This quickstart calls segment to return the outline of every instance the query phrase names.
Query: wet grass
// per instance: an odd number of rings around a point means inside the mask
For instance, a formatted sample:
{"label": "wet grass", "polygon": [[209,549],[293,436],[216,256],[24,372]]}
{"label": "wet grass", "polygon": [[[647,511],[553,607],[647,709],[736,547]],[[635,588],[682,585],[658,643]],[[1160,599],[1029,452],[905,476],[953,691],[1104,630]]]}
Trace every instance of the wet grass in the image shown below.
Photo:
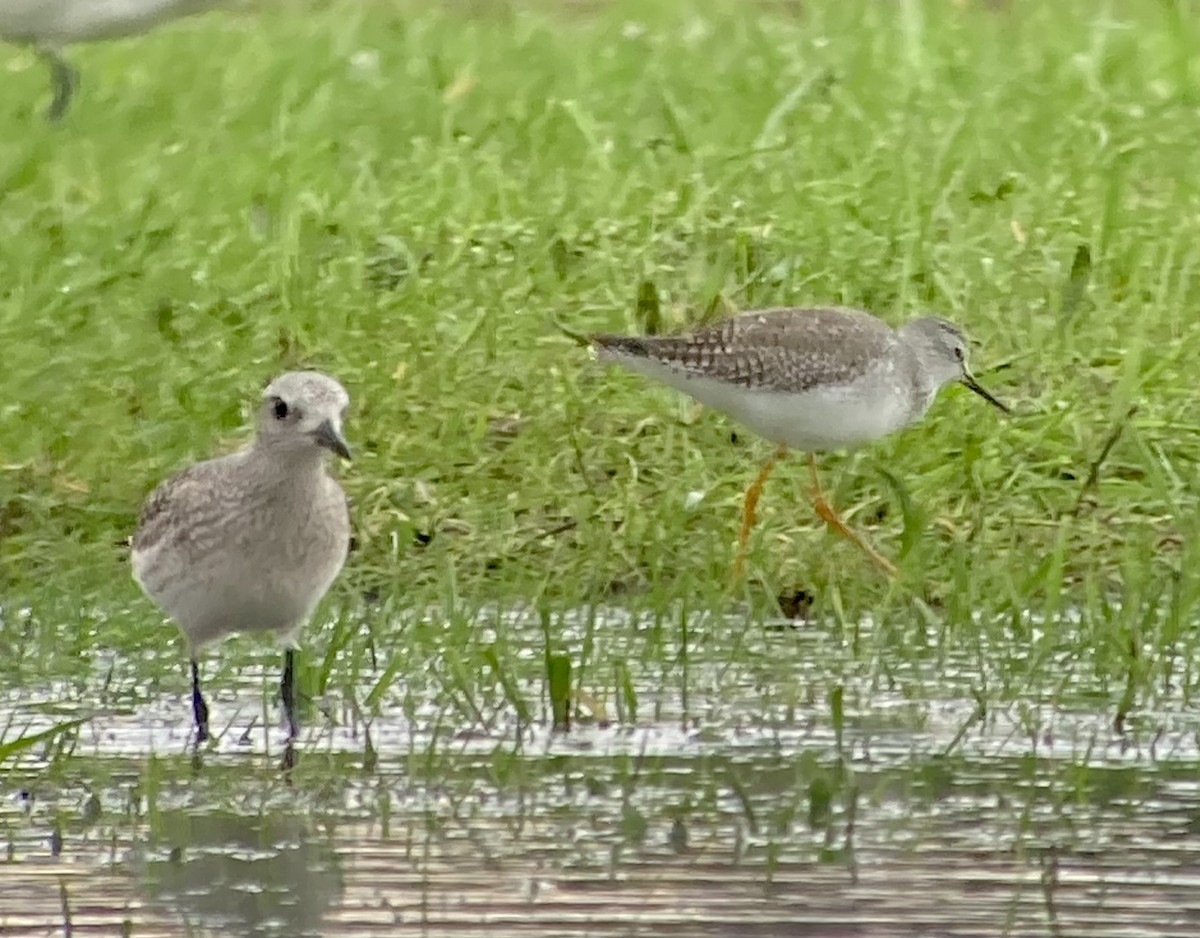
{"label": "wet grass", "polygon": [[[129,578],[123,547],[145,492],[182,463],[244,440],[247,402],[280,369],[309,365],[333,372],[351,389],[357,461],[342,474],[353,499],[357,551],[305,643],[306,723],[369,728],[354,743],[366,763],[385,724],[435,722],[406,758],[434,775],[446,737],[503,732],[491,766],[502,791],[512,771],[512,726],[670,721],[700,732],[734,705],[760,730],[812,713],[839,737],[879,693],[911,699],[910,723],[929,719],[937,686],[957,702],[955,729],[935,736],[946,758],[1004,713],[1034,749],[1059,707],[1153,737],[1165,709],[1187,707],[1195,694],[1199,432],[1192,376],[1200,191],[1195,170],[1195,23],[1158,3],[1020,5],[1008,10],[973,4],[684,5],[639,2],[589,9],[329,3],[202,18],[138,41],[74,49],[85,92],[63,126],[42,124],[45,73],[32,57],[11,53],[0,128],[0,686],[33,690],[0,733],[0,767],[36,755],[45,779],[104,747],[87,733],[185,686],[179,644]],[[768,448],[729,423],[635,377],[599,368],[559,330],[670,330],[738,307],[831,303],[863,305],[894,321],[931,309],[961,322],[977,341],[976,374],[1017,412],[1006,421],[966,393],[946,392],[922,425],[860,453],[823,459],[830,496],[903,570],[895,586],[810,517],[800,461],[783,465],[766,492],[745,588],[727,589],[740,496]],[[276,666],[260,644],[238,639],[208,669],[216,725],[248,716],[219,695],[250,662]],[[840,754],[802,779],[815,817],[844,782]],[[274,676],[264,671],[260,725],[274,725]],[[810,618],[779,622],[778,595],[793,596]]]}
{"label": "wet grass", "polygon": [[[0,803],[0,857],[6,885],[0,919],[15,935],[33,916],[41,928],[75,916],[77,926],[129,919],[138,932],[189,933],[185,925],[247,920],[246,934],[379,934],[375,909],[434,934],[455,934],[455,923],[486,917],[498,934],[560,934],[567,923],[586,921],[594,934],[627,934],[652,922],[688,934],[721,934],[731,915],[744,917],[751,934],[783,934],[768,925],[804,915],[916,935],[944,916],[980,935],[1077,934],[1100,912],[1087,934],[1118,935],[1140,927],[1177,925],[1190,911],[1200,809],[1195,736],[1179,716],[1160,711],[1165,732],[1132,728],[1123,739],[1086,710],[1087,677],[1044,706],[1033,694],[974,720],[964,704],[973,674],[970,657],[950,656],[940,670],[919,664],[882,681],[867,662],[821,634],[798,643],[790,662],[762,635],[737,648],[727,622],[694,635],[710,651],[682,684],[648,659],[630,662],[630,684],[641,698],[642,717],[605,729],[577,725],[570,733],[553,733],[546,713],[523,727],[497,691],[472,690],[486,726],[455,712],[429,669],[412,671],[397,707],[374,727],[379,759],[372,759],[365,729],[323,726],[307,738],[296,770],[282,775],[264,745],[232,746],[193,759],[176,741],[146,745],[171,704],[153,700],[129,715],[109,714],[77,733],[67,750],[27,760],[4,777],[13,796]],[[504,622],[528,646],[542,625],[534,616]],[[253,700],[260,675],[247,672],[237,684],[242,704]],[[665,637],[668,659],[680,651]]]}

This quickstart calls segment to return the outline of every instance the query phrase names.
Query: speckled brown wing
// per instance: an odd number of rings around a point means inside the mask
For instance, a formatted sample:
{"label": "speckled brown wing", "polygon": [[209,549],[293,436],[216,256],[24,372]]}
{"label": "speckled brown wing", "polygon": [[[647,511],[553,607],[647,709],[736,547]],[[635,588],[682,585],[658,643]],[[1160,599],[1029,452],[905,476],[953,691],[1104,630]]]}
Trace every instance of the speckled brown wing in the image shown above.
{"label": "speckled brown wing", "polygon": [[692,375],[707,377],[745,388],[797,392],[822,384],[843,385],[862,375],[874,361],[882,358],[897,339],[891,327],[867,312],[847,308],[781,308],[747,312],[684,335],[656,337],[602,335],[592,336],[597,348],[615,355],[649,358]]}
{"label": "speckled brown wing", "polygon": [[184,523],[189,520],[194,524],[202,522],[215,513],[221,513],[223,503],[231,497],[231,492],[218,484],[226,457],[194,464],[157,486],[148,497],[144,505],[133,537],[132,546],[135,553],[144,553],[163,543],[188,538],[190,525]]}

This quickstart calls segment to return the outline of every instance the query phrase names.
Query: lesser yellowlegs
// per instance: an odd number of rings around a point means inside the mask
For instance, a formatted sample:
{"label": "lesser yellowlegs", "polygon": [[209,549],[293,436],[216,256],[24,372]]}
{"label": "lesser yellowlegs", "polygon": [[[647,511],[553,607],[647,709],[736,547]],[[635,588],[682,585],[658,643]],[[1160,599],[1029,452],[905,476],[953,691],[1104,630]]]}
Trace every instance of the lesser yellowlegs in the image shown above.
{"label": "lesser yellowlegs", "polygon": [[815,452],[858,447],[920,420],[942,387],[959,381],[1006,413],[1008,408],[979,385],[969,370],[966,339],[957,325],[938,317],[922,317],[895,328],[867,312],[846,308],[783,308],[747,312],[683,335],[646,337],[601,334],[590,337],[600,357],[662,382],[729,416],[778,446],[745,493],[735,575],[740,575],[762,488],[776,464],[791,447],[809,453],[813,503],[817,514],[834,530],[860,547],[889,575],[895,575],[896,567],[843,521],[824,496],[818,476]]}

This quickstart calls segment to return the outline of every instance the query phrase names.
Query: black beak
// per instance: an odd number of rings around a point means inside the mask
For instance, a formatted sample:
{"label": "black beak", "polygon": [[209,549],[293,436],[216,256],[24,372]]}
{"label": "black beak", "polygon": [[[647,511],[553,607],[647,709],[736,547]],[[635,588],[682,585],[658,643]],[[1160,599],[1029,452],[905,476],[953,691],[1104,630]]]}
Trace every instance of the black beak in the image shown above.
{"label": "black beak", "polygon": [[340,457],[348,461],[352,460],[352,455],[347,443],[339,431],[330,420],[324,421],[313,431],[312,435],[317,444],[332,451]]}
{"label": "black beak", "polygon": [[1011,414],[1010,408],[995,397],[978,383],[972,374],[965,370],[960,381],[973,391],[1006,414]]}

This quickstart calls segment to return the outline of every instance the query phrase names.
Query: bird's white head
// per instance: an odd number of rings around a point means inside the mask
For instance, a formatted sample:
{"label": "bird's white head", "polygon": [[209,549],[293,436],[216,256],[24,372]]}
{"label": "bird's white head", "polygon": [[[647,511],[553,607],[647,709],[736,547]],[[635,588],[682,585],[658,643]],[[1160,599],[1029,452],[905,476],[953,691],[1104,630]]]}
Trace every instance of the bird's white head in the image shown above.
{"label": "bird's white head", "polygon": [[339,382],[324,374],[312,371],[287,372],[274,379],[264,391],[259,417],[258,444],[272,451],[301,457],[320,454],[322,447],[347,460],[351,459],[351,452],[343,435],[342,424],[350,402],[349,395]]}
{"label": "bird's white head", "polygon": [[951,383],[960,382],[1007,414],[1010,410],[977,382],[970,370],[968,362],[968,344],[963,331],[953,323],[940,317],[929,316],[913,320],[901,327],[899,332],[903,340],[913,348],[927,377],[932,394]]}

